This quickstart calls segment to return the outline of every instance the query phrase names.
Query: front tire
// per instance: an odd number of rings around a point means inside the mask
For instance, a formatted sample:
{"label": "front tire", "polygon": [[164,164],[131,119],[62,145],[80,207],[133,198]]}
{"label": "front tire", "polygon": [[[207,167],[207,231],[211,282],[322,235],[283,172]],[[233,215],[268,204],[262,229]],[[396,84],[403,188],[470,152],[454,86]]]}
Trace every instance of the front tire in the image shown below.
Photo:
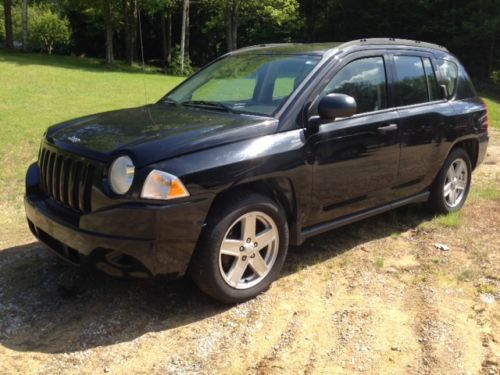
{"label": "front tire", "polygon": [[447,158],[433,185],[429,202],[432,210],[438,213],[445,214],[457,211],[463,206],[470,190],[472,169],[470,159],[468,154],[463,148],[454,148]]}
{"label": "front tire", "polygon": [[264,196],[252,193],[243,193],[229,199],[211,214],[201,236],[191,263],[190,272],[194,281],[202,291],[218,301],[225,303],[239,303],[252,298],[265,291],[278,276],[287,255],[289,233],[286,218],[280,206],[270,199]]}

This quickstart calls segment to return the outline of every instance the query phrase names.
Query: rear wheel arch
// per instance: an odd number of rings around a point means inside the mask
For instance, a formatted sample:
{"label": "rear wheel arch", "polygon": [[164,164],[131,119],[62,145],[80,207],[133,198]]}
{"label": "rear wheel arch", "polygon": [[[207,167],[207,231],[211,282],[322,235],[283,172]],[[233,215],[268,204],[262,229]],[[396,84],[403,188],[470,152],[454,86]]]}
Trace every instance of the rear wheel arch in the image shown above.
{"label": "rear wheel arch", "polygon": [[471,164],[472,170],[476,169],[478,159],[479,145],[479,141],[475,138],[468,138],[470,139],[461,140],[455,143],[450,149],[447,156],[448,157],[455,149],[460,148],[464,149],[467,153],[469,157]]}

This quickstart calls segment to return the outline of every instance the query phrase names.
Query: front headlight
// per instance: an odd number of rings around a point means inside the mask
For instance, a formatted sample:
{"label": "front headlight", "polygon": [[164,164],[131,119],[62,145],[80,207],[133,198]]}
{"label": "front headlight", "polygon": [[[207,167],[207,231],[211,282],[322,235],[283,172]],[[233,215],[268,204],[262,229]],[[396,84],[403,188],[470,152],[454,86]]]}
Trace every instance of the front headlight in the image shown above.
{"label": "front headlight", "polygon": [[160,199],[164,200],[185,197],[189,196],[189,193],[179,178],[168,173],[157,170],[152,170],[149,174],[144,184],[141,195],[142,198],[151,199]]}
{"label": "front headlight", "polygon": [[119,157],[112,162],[109,172],[109,178],[110,186],[113,192],[120,195],[127,193],[131,186],[134,178],[135,171],[135,167],[130,157],[125,155]]}

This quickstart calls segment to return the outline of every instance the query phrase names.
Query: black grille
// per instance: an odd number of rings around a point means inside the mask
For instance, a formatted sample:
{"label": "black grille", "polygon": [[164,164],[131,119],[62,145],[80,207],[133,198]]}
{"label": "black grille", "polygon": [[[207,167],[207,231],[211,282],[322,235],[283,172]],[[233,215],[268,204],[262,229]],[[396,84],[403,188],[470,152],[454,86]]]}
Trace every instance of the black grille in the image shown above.
{"label": "black grille", "polygon": [[91,191],[93,175],[95,172],[95,166],[85,160],[44,148],[42,148],[39,158],[39,164],[41,172],[41,187],[44,192],[63,205],[80,212],[88,212],[92,209],[90,205],[91,199]]}

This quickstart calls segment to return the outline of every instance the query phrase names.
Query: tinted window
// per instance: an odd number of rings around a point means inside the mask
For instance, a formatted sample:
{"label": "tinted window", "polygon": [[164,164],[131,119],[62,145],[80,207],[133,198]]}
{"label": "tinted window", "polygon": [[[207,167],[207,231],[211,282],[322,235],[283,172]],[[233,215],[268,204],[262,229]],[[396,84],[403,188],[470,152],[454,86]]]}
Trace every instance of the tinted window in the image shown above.
{"label": "tinted window", "polygon": [[408,105],[426,102],[428,101],[427,81],[421,58],[417,56],[395,56],[394,58],[396,71],[399,87],[400,105]]}
{"label": "tinted window", "polygon": [[477,94],[473,85],[470,79],[467,74],[463,69],[462,72],[459,74],[457,92],[457,99],[463,99],[472,98],[477,96]]}
{"label": "tinted window", "polygon": [[341,69],[327,86],[323,94],[338,93],[345,94],[353,97],[357,103],[357,113],[363,113],[382,109],[387,107],[386,90],[386,79],[384,61],[382,57],[371,57],[353,61]]}
{"label": "tinted window", "polygon": [[435,100],[439,100],[438,87],[437,81],[431,61],[429,58],[423,58],[424,68],[426,76],[427,83],[429,94],[429,100],[433,101]]}
{"label": "tinted window", "polygon": [[439,59],[438,58],[437,62],[440,78],[439,85],[446,85],[448,92],[450,98],[454,96],[456,88],[457,82],[458,72],[458,68],[456,64],[450,61]]}
{"label": "tinted window", "polygon": [[181,84],[169,94],[167,98],[187,106],[199,106],[210,109],[229,108],[233,111],[238,112],[271,115],[285,102],[287,98],[305,78],[320,60],[320,56],[265,54],[240,54],[225,57],[211,64]]}

